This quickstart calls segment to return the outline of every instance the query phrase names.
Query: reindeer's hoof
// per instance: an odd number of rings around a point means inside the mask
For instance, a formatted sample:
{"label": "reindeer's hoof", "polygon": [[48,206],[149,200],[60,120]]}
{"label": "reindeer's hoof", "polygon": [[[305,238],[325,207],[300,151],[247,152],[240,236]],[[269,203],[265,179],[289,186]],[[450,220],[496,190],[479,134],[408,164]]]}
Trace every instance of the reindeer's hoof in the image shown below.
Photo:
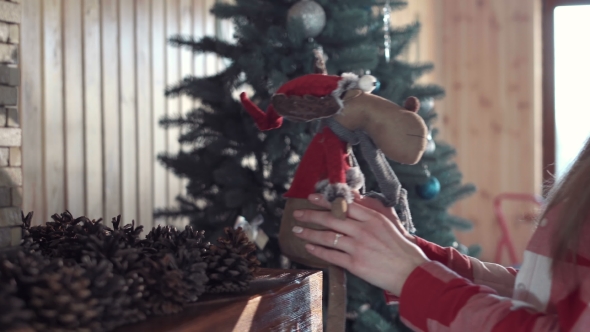
{"label": "reindeer's hoof", "polygon": [[293,217],[293,211],[302,209],[327,211],[327,209],[321,208],[305,199],[288,198],[284,211],[281,223],[279,235],[279,244],[282,254],[291,260],[297,263],[315,268],[323,269],[328,267],[330,264],[310,254],[305,247],[306,242],[292,234],[292,228],[295,226],[317,229],[324,229],[323,227],[309,223],[302,224]]}

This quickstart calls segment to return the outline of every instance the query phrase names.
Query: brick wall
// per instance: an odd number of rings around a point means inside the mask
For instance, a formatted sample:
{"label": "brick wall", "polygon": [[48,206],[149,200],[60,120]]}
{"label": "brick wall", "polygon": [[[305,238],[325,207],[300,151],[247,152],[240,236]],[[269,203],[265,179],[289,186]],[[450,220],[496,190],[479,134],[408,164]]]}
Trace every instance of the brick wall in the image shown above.
{"label": "brick wall", "polygon": [[21,0],[0,0],[0,249],[18,245],[21,238],[20,222],[22,203],[22,170],[21,155],[22,135],[20,127],[20,113],[18,107],[18,92],[20,84],[20,72],[18,64],[19,54],[19,32],[21,17]]}

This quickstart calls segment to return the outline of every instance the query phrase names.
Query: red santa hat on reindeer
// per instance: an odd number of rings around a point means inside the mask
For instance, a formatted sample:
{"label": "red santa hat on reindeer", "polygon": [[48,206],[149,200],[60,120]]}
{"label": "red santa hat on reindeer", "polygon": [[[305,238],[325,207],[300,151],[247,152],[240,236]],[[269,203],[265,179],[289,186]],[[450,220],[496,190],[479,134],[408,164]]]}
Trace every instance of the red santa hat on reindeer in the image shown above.
{"label": "red santa hat on reindeer", "polygon": [[[275,92],[274,96],[282,94],[288,97],[295,96],[312,96],[321,98],[328,97],[333,97],[340,106],[340,111],[343,107],[342,98],[347,91],[353,89],[359,89],[368,93],[374,90],[377,84],[377,79],[370,75],[365,75],[360,77],[352,73],[345,73],[340,76],[319,74],[309,74],[294,79],[284,84]],[[283,116],[278,113],[272,103],[268,107],[266,113],[264,112],[247,97],[245,91],[240,94],[241,102],[246,110],[252,117],[260,130],[264,131],[279,128],[282,124],[283,120]],[[289,118],[287,115],[283,115]]]}

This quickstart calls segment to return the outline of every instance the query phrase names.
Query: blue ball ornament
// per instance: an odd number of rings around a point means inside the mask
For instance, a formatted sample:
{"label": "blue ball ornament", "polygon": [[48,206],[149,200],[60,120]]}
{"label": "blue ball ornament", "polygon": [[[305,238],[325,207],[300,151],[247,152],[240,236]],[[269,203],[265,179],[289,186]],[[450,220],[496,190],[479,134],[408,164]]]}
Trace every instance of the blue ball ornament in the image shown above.
{"label": "blue ball ornament", "polygon": [[441,187],[439,180],[435,177],[429,177],[427,182],[423,184],[419,185],[416,186],[416,191],[419,197],[425,200],[429,200],[434,198],[439,194]]}

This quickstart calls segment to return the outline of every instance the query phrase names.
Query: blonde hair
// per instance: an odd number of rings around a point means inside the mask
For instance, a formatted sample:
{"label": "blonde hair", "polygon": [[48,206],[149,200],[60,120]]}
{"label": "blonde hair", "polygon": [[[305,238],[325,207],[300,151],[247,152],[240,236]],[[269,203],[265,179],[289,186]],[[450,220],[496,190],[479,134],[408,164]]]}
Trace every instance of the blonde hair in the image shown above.
{"label": "blonde hair", "polygon": [[590,215],[590,139],[589,139],[567,173],[559,181],[554,184],[547,197],[547,202],[544,210],[539,220],[546,218],[547,214],[558,206],[558,213],[556,216],[558,225],[556,233],[551,244],[551,255],[553,259],[553,270],[555,270],[558,263],[568,259],[570,254],[574,254],[570,257],[575,261],[581,234],[584,226],[587,222]]}

